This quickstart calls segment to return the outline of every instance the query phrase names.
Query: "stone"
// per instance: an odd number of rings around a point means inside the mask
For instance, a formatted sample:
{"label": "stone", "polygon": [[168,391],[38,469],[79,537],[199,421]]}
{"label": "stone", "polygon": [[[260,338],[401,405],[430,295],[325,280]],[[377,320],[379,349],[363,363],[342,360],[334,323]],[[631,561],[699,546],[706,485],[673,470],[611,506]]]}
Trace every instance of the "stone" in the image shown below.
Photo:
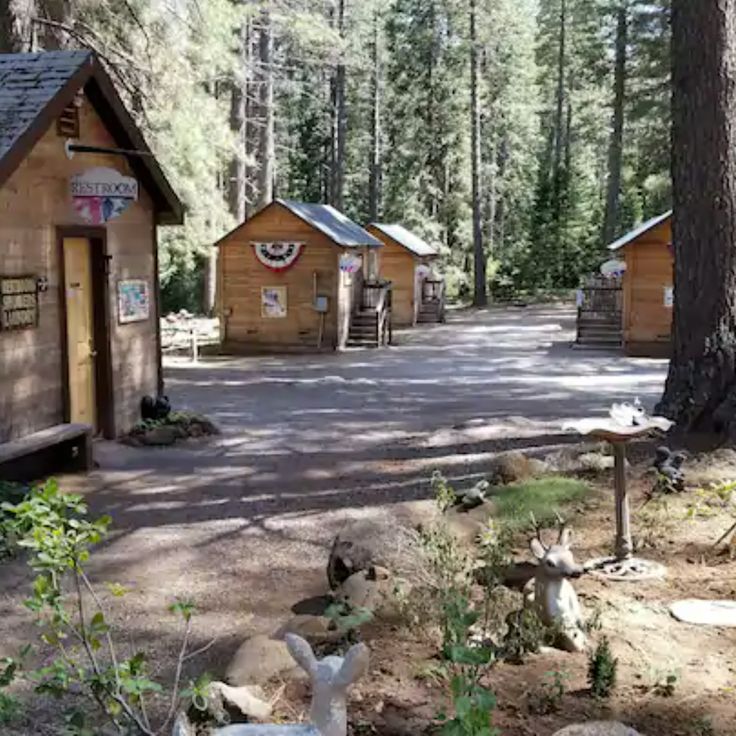
{"label": "stone", "polygon": [[390,598],[391,590],[391,574],[386,568],[374,567],[369,570],[362,570],[352,575],[340,585],[336,592],[336,598],[347,605],[352,609],[367,609],[373,612],[379,612],[386,601]]}
{"label": "stone", "polygon": [[475,544],[480,534],[486,529],[489,519],[494,515],[495,507],[492,500],[487,500],[480,505],[468,511],[460,507],[454,507],[448,510],[445,515],[445,522],[450,533],[464,546],[470,546]]}
{"label": "stone", "polygon": [[635,730],[620,723],[610,721],[606,722],[592,722],[585,724],[578,724],[569,726],[555,733],[554,736],[643,736]]}
{"label": "stone", "polygon": [[736,601],[698,600],[682,600],[674,603],[669,607],[673,616],[679,621],[700,626],[730,627],[736,629]]}
{"label": "stone", "polygon": [[334,641],[340,638],[340,633],[336,630],[332,621],[328,617],[316,615],[302,614],[293,617],[279,628],[274,635],[275,638],[282,639],[289,633],[298,635],[306,640],[313,646],[322,644]]}
{"label": "stone", "polygon": [[548,469],[546,462],[530,457],[519,451],[512,451],[498,456],[493,464],[490,474],[491,482],[495,484],[509,484],[521,481],[544,474]]}
{"label": "stone", "polygon": [[180,428],[173,425],[160,425],[148,430],[141,438],[143,444],[151,446],[169,446],[174,444],[182,435]]}
{"label": "stone", "polygon": [[275,677],[294,670],[295,665],[284,641],[274,635],[258,634],[245,640],[236,652],[226,671],[226,679],[228,684],[237,687],[263,684]]}
{"label": "stone", "polygon": [[355,573],[373,568],[387,568],[393,576],[410,580],[424,567],[424,555],[417,532],[393,519],[357,522],[340,531],[333,541],[327,568],[327,576],[331,589],[335,590]]}

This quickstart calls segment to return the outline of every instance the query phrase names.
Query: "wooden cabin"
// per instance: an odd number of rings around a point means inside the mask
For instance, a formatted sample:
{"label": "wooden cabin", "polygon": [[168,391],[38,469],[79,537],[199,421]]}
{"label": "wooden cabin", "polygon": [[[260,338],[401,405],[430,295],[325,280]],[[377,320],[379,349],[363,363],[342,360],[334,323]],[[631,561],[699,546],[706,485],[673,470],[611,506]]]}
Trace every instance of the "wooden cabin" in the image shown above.
{"label": "wooden cabin", "polygon": [[379,240],[331,206],[277,199],[219,241],[218,276],[218,299],[223,347],[227,352],[333,350],[351,346],[377,346],[385,343],[390,333],[391,308],[389,287],[378,280],[378,260],[376,252],[382,245]]}
{"label": "wooden cabin", "polygon": [[671,351],[673,304],[674,258],[672,244],[672,212],[667,212],[644,223],[609,246],[609,250],[625,261],[625,271],[623,277],[622,319],[623,345],[625,352],[630,355],[644,357],[669,357]]}
{"label": "wooden cabin", "polygon": [[444,282],[432,274],[430,266],[438,256],[438,251],[432,246],[412,232],[398,224],[371,223],[366,229],[383,243],[384,247],[380,250],[380,276],[392,284],[393,324],[399,326],[412,326],[420,322],[438,322],[444,320]]}
{"label": "wooden cabin", "polygon": [[59,461],[82,457],[88,462],[89,437],[94,433],[113,438],[129,430],[138,419],[141,397],[158,393],[162,386],[160,358],[157,225],[182,223],[183,208],[96,56],[86,51],[61,51],[41,53],[0,55],[0,299],[0,477],[20,474],[24,458],[56,455]]}

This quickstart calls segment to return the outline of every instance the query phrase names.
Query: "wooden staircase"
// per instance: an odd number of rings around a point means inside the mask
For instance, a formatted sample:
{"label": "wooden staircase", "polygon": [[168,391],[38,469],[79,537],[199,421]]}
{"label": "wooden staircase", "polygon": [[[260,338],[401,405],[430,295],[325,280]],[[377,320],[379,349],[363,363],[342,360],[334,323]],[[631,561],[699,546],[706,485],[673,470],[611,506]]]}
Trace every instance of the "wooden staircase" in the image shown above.
{"label": "wooden staircase", "polygon": [[586,285],[581,289],[582,299],[578,306],[576,346],[591,348],[612,349],[620,348],[623,343],[622,312],[623,297],[621,280],[593,276],[588,278]]}
{"label": "wooden staircase", "polygon": [[391,283],[379,282],[364,282],[359,304],[352,314],[347,343],[347,347],[376,348],[391,344],[392,337],[391,314]]}
{"label": "wooden staircase", "polygon": [[422,283],[422,300],[417,315],[417,323],[439,323],[445,321],[445,304],[444,281],[440,279],[425,279]]}

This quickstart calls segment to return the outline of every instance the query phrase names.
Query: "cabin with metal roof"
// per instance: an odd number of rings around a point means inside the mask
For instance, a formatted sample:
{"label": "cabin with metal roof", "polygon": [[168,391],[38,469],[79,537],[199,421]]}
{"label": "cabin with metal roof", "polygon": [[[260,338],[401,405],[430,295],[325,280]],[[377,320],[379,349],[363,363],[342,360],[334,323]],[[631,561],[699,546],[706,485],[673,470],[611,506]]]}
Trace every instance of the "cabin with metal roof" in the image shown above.
{"label": "cabin with metal roof", "polygon": [[444,320],[444,281],[433,269],[432,265],[436,260],[439,254],[438,250],[411,231],[399,224],[371,223],[365,228],[383,243],[384,247],[380,250],[380,269],[381,277],[391,282],[393,324],[397,326],[412,326],[420,322],[439,322]]}
{"label": "cabin with metal roof", "polygon": [[672,243],[672,212],[668,211],[647,221],[610,245],[609,250],[625,263],[622,284],[622,337],[624,350],[629,355],[645,357],[668,357],[671,352],[673,304],[674,258]]}
{"label": "cabin with metal roof", "polygon": [[0,477],[7,476],[8,466],[20,473],[25,455],[55,451],[69,457],[85,457],[86,440],[95,433],[113,438],[129,430],[138,419],[141,397],[158,393],[162,385],[160,361],[157,225],[182,223],[183,207],[99,60],[89,51],[57,51],[0,55],[0,371]]}
{"label": "cabin with metal roof", "polygon": [[223,348],[226,352],[250,352],[331,350],[354,346],[378,346],[388,342],[391,325],[391,294],[387,285],[379,281],[377,252],[382,246],[381,241],[331,206],[277,199],[218,241],[218,300]]}

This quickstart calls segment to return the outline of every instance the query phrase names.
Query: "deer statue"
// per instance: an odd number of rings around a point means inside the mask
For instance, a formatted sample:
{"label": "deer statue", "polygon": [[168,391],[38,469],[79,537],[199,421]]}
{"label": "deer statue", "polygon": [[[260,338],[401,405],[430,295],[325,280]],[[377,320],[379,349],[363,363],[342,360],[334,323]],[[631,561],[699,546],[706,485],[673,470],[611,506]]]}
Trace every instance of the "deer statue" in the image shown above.
{"label": "deer statue", "polygon": [[538,563],[534,579],[533,592],[526,600],[533,602],[541,621],[545,624],[559,626],[559,646],[566,651],[575,652],[583,652],[587,644],[587,638],[582,628],[583,622],[581,609],[577,595],[570,581],[580,577],[585,569],[575,562],[571,547],[572,532],[559,517],[559,534],[557,542],[547,547],[542,540],[540,527],[533,518],[536,535],[530,542],[530,548]]}
{"label": "deer statue", "polygon": [[[213,729],[210,736],[347,736],[347,689],[367,672],[369,660],[369,651],[365,644],[357,644],[348,651],[345,657],[331,656],[318,660],[308,642],[297,635],[287,633],[285,640],[291,656],[308,675],[312,686],[312,698],[309,724],[264,725],[256,724],[235,724]],[[173,736],[194,736],[184,713],[180,714],[174,727]]]}

